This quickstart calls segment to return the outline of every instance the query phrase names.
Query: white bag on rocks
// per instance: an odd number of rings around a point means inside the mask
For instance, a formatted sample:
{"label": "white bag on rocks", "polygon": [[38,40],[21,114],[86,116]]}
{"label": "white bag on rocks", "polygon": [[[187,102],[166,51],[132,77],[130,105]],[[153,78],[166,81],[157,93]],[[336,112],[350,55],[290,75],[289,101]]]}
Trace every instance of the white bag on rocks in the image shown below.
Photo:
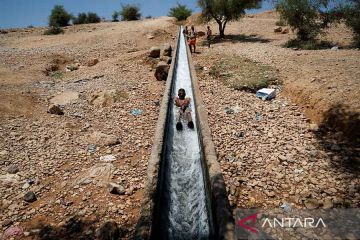
{"label": "white bag on rocks", "polygon": [[270,100],[276,97],[276,90],[274,89],[267,88],[263,88],[259,90],[258,90],[256,94],[256,96],[262,99],[263,100]]}

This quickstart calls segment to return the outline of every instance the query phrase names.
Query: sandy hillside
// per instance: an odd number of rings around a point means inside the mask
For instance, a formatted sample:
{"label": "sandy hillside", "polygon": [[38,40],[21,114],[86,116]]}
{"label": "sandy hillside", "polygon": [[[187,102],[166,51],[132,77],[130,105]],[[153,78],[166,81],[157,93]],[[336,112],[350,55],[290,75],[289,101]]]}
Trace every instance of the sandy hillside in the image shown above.
{"label": "sandy hillside", "polygon": [[[43,36],[44,28],[14,30],[0,36],[0,182],[1,232],[12,226],[21,226],[30,239],[62,239],[93,238],[96,228],[108,220],[116,220],[125,239],[130,237],[137,221],[146,175],[147,160],[150,154],[159,107],[165,84],[155,79],[151,61],[147,58],[149,47],[173,43],[178,28],[169,17],[133,22],[105,23],[66,27],[65,34],[54,36]],[[298,51],[281,47],[294,33],[277,34],[273,31],[277,17],[273,11],[244,17],[241,21],[228,24],[226,32],[229,36],[226,40],[218,41],[209,49],[199,42],[198,53],[193,55],[201,91],[209,116],[210,127],[218,156],[225,179],[232,207],[278,207],[285,203],[298,208],[360,207],[360,180],[356,163],[359,158],[359,147],[349,135],[331,131],[322,125],[337,126],[358,137],[360,102],[359,97],[360,51],[347,48],[351,41],[351,32],[342,25],[330,29],[327,39],[342,47],[340,50]],[[273,102],[265,102],[255,97],[253,93],[235,90],[210,73],[211,68],[223,60],[231,61],[238,58],[239,64],[224,75],[231,76],[235,71],[245,78],[269,72],[277,76],[279,93]],[[64,116],[46,113],[52,101],[64,105]],[[31,203],[24,201],[24,194],[30,191],[34,192],[37,200]],[[117,194],[110,193],[104,182],[115,182]],[[196,25],[197,30],[205,31],[205,25]],[[212,24],[213,32],[217,34],[217,26]],[[66,66],[74,71],[65,71]]]}

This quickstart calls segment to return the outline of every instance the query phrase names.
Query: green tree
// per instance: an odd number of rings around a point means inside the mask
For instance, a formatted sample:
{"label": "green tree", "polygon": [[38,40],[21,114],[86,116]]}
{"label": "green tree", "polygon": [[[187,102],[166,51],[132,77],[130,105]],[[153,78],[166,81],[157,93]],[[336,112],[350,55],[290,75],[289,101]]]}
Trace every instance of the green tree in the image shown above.
{"label": "green tree", "polygon": [[73,18],[72,20],[73,24],[77,25],[78,24],[86,24],[87,22],[87,14],[85,13],[79,13],[78,16]]}
{"label": "green tree", "polygon": [[76,25],[79,24],[98,23],[101,21],[100,17],[95,13],[90,12],[88,13],[79,13],[77,17],[73,17],[72,21],[74,22],[72,23]]}
{"label": "green tree", "polygon": [[331,11],[328,7],[328,0],[276,0],[275,3],[276,10],[280,13],[280,17],[286,21],[289,26],[293,29],[297,31],[297,38],[302,41],[307,41],[315,39],[318,34],[322,33],[324,28],[328,27],[330,23],[334,20],[333,15]]}
{"label": "green tree", "polygon": [[52,27],[59,27],[68,26],[72,16],[66,11],[62,5],[55,5],[51,12],[50,16],[49,17],[49,26]]}
{"label": "green tree", "polygon": [[222,39],[225,35],[225,31],[226,25],[229,21],[239,20],[245,13],[245,9],[259,8],[262,0],[198,0],[198,4],[202,10],[202,18],[207,21],[214,19],[218,24],[220,36]]}
{"label": "green tree", "polygon": [[119,12],[115,11],[114,11],[112,15],[112,21],[114,22],[118,22],[119,20],[118,21],[119,16]]}
{"label": "green tree", "polygon": [[87,17],[87,23],[98,23],[102,20],[101,19],[97,14],[92,12],[88,12]]}
{"label": "green tree", "polygon": [[177,7],[170,8],[170,11],[168,16],[173,17],[175,17],[178,21],[182,21],[187,19],[192,14],[192,10],[187,7],[186,5],[182,5],[179,3],[177,3]]}
{"label": "green tree", "polygon": [[139,20],[141,16],[139,7],[135,5],[127,4],[126,5],[122,5],[122,10],[121,8],[120,15],[122,16],[122,20],[128,21]]}

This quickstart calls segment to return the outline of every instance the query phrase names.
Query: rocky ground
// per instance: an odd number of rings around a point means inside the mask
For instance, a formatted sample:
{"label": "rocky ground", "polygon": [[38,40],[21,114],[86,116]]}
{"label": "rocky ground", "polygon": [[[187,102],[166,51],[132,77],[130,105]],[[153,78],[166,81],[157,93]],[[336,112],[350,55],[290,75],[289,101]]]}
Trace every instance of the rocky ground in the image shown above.
{"label": "rocky ground", "polygon": [[[102,231],[115,229],[113,220],[118,224],[120,233],[124,238],[129,238],[137,221],[155,125],[165,82],[155,80],[152,65],[157,62],[148,60],[148,50],[153,46],[174,43],[177,27],[169,17],[133,22],[107,23],[74,26],[66,28],[64,35],[44,36],[42,28],[16,30],[0,35],[0,152],[1,230],[24,231],[28,239],[93,239],[99,226],[103,225]],[[285,49],[281,45],[295,35],[273,33],[277,18],[272,12],[247,17],[239,22],[229,24],[225,32],[231,35],[226,41],[218,41],[210,49],[200,46],[193,58],[198,67],[198,77],[205,104],[209,113],[210,127],[233,207],[254,207],[277,208],[284,204],[299,208],[359,207],[360,185],[359,170],[355,160],[359,160],[359,147],[354,139],[325,128],[324,120],[334,117],[335,122],[356,133],[359,128],[351,128],[359,117],[359,51],[350,49],[311,51]],[[246,92],[234,90],[215,77],[208,74],[210,70],[221,58],[230,56],[249,59],[275,69],[282,86],[278,86],[279,92],[275,100],[265,102]],[[341,26],[331,29],[328,39],[343,47],[349,46],[351,35],[348,29]],[[197,30],[204,30],[204,25],[197,25]],[[212,25],[215,34],[217,25]]]}
{"label": "rocky ground", "polygon": [[[345,113],[338,109],[338,115],[342,114],[342,120],[339,124],[350,124],[355,136],[359,136],[359,128],[354,124],[359,122],[359,86],[358,76],[360,68],[358,50],[332,50],[310,51],[286,49],[281,46],[289,39],[289,34],[277,34],[273,32],[276,20],[270,12],[243,19],[238,23],[230,24],[226,32],[231,36],[222,41],[215,40],[211,48],[199,47],[198,54],[193,54],[203,97],[209,116],[210,126],[221,166],[225,178],[231,204],[235,208],[250,208],[257,207],[270,209],[285,206],[308,209],[342,207],[360,207],[359,147],[358,139],[345,137],[343,133],[330,131],[324,122],[325,114],[332,105],[349,106],[352,112],[347,118],[354,121],[347,121]],[[224,83],[223,79],[217,75],[212,74],[212,68],[228,57],[235,59],[240,58],[275,69],[282,85],[276,86],[278,94],[275,100],[263,101],[257,98],[254,93],[235,90]],[[345,37],[347,31],[340,27],[330,30],[336,33],[342,32]],[[332,33],[327,37],[338,40],[342,38],[338,35]],[[246,65],[240,65],[239,70],[247,73]],[[204,25],[198,25],[197,29],[203,29]],[[212,25],[215,32],[217,25]],[[329,115],[335,119],[337,115]],[[346,42],[350,38],[344,37]],[[224,77],[230,73],[223,73]]]}
{"label": "rocky ground", "polygon": [[[150,47],[169,43],[173,44],[177,28],[169,17],[140,22],[122,23],[105,23],[72,27],[68,27],[64,35],[52,36],[41,36],[43,29],[33,29],[28,32],[21,31],[8,33],[0,38],[1,70],[0,108],[1,112],[0,139],[0,173],[1,211],[0,218],[3,232],[10,226],[21,226],[29,238],[54,239],[78,239],[82,233],[85,238],[94,239],[94,229],[108,220],[116,221],[121,231],[121,235],[126,238],[131,234],[137,221],[146,173],[147,161],[151,148],[154,131],[165,82],[156,80],[148,56]],[[47,107],[55,103],[51,109]]]}

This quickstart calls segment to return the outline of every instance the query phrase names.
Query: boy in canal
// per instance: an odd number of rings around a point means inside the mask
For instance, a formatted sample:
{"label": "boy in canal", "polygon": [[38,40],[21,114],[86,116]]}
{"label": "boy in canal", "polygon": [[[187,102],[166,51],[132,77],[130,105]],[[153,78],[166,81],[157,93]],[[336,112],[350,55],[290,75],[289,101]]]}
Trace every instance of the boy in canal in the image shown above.
{"label": "boy in canal", "polygon": [[175,105],[179,108],[176,117],[176,129],[180,131],[181,130],[183,129],[182,122],[181,120],[185,118],[187,120],[188,124],[187,124],[190,129],[192,129],[194,128],[194,124],[192,120],[190,104],[191,99],[188,96],[186,99],[186,93],[184,89],[182,88],[181,87],[178,91],[178,97],[175,98]]}

